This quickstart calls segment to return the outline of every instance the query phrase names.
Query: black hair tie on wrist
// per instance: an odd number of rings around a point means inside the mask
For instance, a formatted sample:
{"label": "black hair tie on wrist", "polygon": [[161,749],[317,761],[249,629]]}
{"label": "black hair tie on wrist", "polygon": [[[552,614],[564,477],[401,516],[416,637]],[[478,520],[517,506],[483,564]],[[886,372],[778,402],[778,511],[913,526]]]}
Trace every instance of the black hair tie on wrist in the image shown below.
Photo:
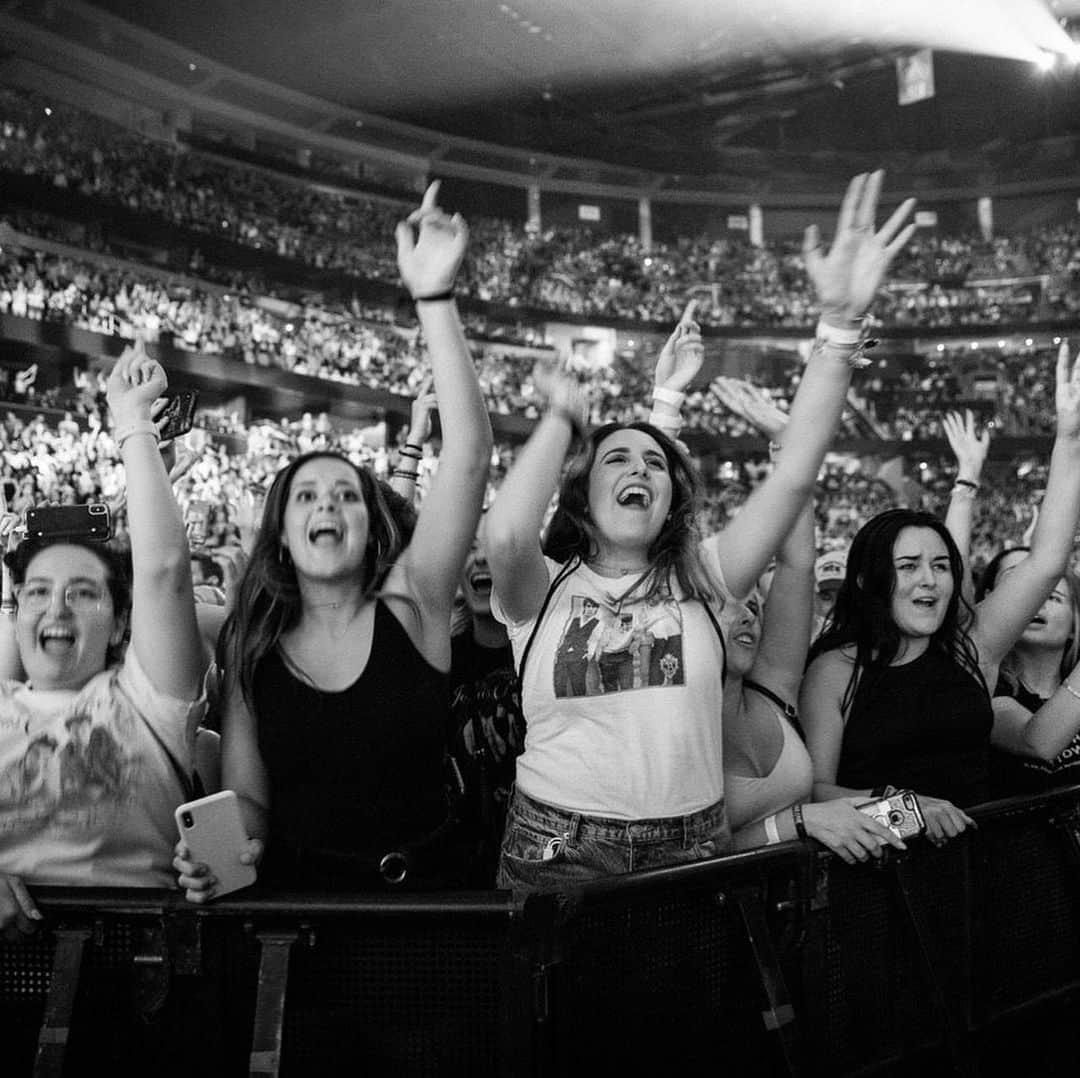
{"label": "black hair tie on wrist", "polygon": [[447,301],[455,299],[455,294],[453,290],[449,290],[441,293],[421,296],[413,296],[413,301],[417,303],[422,302],[432,302]]}

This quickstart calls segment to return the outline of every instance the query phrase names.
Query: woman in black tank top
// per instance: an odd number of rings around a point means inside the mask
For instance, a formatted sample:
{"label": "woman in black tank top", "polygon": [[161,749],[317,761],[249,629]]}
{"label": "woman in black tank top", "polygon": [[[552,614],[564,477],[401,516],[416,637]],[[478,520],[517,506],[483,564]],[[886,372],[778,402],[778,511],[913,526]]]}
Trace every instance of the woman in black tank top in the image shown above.
{"label": "woman in black tank top", "polygon": [[989,749],[993,717],[987,685],[996,679],[997,668],[1063,574],[1080,514],[1080,357],[1072,366],[1064,344],[1057,362],[1057,425],[1043,510],[1035,529],[1030,555],[973,609],[962,596],[963,559],[945,524],[928,513],[905,509],[888,510],[867,522],[854,539],[831,623],[812,648],[799,701],[814,769],[816,799],[856,794],[875,797],[890,786],[913,789],[920,797],[930,839],[940,843],[962,832],[972,821],[963,809],[989,797]]}
{"label": "woman in black tank top", "polygon": [[[420,206],[397,230],[399,269],[416,305],[421,328],[429,349],[438,404],[444,421],[440,463],[412,530],[381,482],[342,455],[315,451],[295,460],[275,477],[234,611],[222,629],[217,661],[224,678],[222,736],[223,784],[238,793],[251,841],[247,857],[257,861],[266,851],[263,879],[276,886],[354,887],[381,882],[428,886],[447,879],[449,814],[444,791],[451,608],[460,572],[479,520],[492,443],[490,425],[451,292],[468,241],[465,223],[440,211],[433,183]],[[204,866],[180,863],[181,883],[195,901],[214,897]]]}

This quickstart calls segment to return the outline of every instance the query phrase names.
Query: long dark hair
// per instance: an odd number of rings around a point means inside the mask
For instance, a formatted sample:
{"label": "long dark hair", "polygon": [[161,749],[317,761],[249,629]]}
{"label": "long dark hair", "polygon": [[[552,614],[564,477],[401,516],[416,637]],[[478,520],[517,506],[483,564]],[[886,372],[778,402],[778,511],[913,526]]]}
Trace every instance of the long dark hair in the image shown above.
{"label": "long dark hair", "polygon": [[[1064,645],[1059,666],[1059,680],[1064,681],[1080,659],[1080,577],[1071,570],[1066,570],[1062,578],[1066,583],[1072,615],[1071,629]],[[1001,566],[1005,558],[1013,553],[1030,553],[1030,547],[1022,545],[1001,550],[989,562],[980,578],[976,594],[977,601],[981,601],[996,585]],[[1018,667],[1016,646],[1015,644],[1000,664],[999,675],[1015,691],[1020,680]]]}
{"label": "long dark hair", "polygon": [[669,514],[647,554],[653,572],[644,594],[646,598],[667,587],[673,572],[685,597],[723,602],[720,586],[699,553],[700,537],[697,519],[701,482],[691,464],[673,440],[647,422],[620,423],[612,422],[593,430],[567,469],[560,488],[556,509],[548,526],[543,544],[544,555],[564,564],[575,556],[587,561],[598,554],[599,548],[588,505],[589,480],[599,446],[609,436],[622,430],[638,430],[653,439],[664,454],[672,483],[672,500]]}
{"label": "long dark hair", "polygon": [[248,708],[254,711],[254,675],[259,662],[276,647],[282,635],[299,622],[302,610],[299,585],[293,561],[281,542],[285,512],[295,474],[308,463],[321,458],[343,461],[356,471],[369,519],[368,544],[359,574],[365,600],[377,594],[387,575],[411,537],[416,515],[411,506],[367,471],[335,451],[313,451],[298,457],[276,474],[267,496],[263,513],[233,609],[223,625],[216,651],[217,668],[224,677],[226,694],[238,684]]}
{"label": "long dark hair", "polygon": [[900,652],[903,637],[892,616],[892,599],[896,584],[893,550],[897,537],[904,528],[929,528],[941,537],[948,553],[954,587],[941,625],[931,638],[929,646],[939,648],[983,684],[977,652],[968,632],[974,612],[962,595],[963,565],[960,552],[943,522],[929,513],[908,509],[892,509],[874,516],[858,531],[849,549],[845,579],[837,593],[835,605],[823,631],[810,648],[808,664],[823,653],[837,649],[855,647],[855,664],[840,707],[846,713],[861,677],[870,678],[870,684],[883,674]]}
{"label": "long dark hair", "polygon": [[110,666],[120,661],[130,634],[130,614],[132,602],[132,564],[130,548],[116,541],[102,542],[75,536],[64,537],[25,539],[13,550],[4,555],[4,563],[11,572],[13,584],[18,585],[24,583],[30,564],[39,553],[53,546],[72,546],[87,550],[97,557],[106,570],[106,583],[110,594],[115,618],[119,620],[127,619],[123,637],[117,644],[110,643],[106,650],[106,663]]}

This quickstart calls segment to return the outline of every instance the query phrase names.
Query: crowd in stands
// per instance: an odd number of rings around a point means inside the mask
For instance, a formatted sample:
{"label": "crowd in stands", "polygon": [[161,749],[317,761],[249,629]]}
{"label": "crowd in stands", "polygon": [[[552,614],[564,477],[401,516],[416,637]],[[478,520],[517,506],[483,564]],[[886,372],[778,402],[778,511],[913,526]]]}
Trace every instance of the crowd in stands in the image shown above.
{"label": "crowd in stands", "polygon": [[[316,187],[146,139],[64,106],[50,105],[32,95],[0,90],[0,168],[42,177],[51,183],[320,268],[376,280],[396,281],[390,226],[401,207]],[[665,323],[677,318],[686,296],[700,291],[699,321],[708,326],[811,326],[815,313],[797,242],[771,241],[758,248],[739,232],[721,238],[689,237],[644,251],[637,236],[597,234],[587,229],[546,229],[534,235],[517,222],[473,220],[471,256],[458,287],[481,301],[584,315]],[[1080,232],[1074,222],[1042,227],[1021,236],[984,241],[976,237],[923,234],[901,258],[892,286],[879,297],[872,315],[884,324],[942,326],[1069,318],[1079,310]],[[987,284],[988,276],[1011,282],[1020,273],[1025,283]],[[965,288],[968,278],[983,283]]]}

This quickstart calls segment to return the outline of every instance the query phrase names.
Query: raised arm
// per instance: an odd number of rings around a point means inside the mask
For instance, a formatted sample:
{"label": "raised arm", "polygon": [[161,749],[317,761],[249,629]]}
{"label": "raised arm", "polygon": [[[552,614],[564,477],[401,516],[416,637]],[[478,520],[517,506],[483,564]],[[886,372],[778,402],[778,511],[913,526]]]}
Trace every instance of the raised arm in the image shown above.
{"label": "raised arm", "polygon": [[991,739],[994,746],[1011,753],[1051,761],[1061,754],[1080,730],[1080,667],[1079,663],[1062,682],[1051,698],[1033,713],[1017,701],[1006,697],[994,698],[994,718]]}
{"label": "raised arm", "polygon": [[199,694],[206,661],[195,617],[189,551],[183,521],[158,446],[157,429],[151,418],[151,406],[167,387],[166,373],[139,342],[125,350],[112,369],[108,380],[107,397],[114,424],[114,435],[125,470],[128,523],[133,565],[131,644],[143,668],[159,691],[179,699],[193,699]]}
{"label": "raised arm", "polygon": [[545,372],[539,369],[534,372],[534,381],[547,400],[547,410],[513,464],[485,518],[485,544],[494,587],[504,611],[511,621],[525,621],[537,614],[550,585],[541,547],[541,531],[546,511],[557,488],[564,461],[575,434],[584,431],[588,409],[584,390],[569,373]]}
{"label": "raised arm", "polygon": [[451,290],[467,247],[468,229],[460,215],[448,216],[436,205],[438,182],[428,187],[422,206],[397,228],[398,262],[403,281],[414,300],[431,361],[435,391],[443,420],[439,467],[420,511],[413,538],[387,580],[387,592],[403,585],[419,606],[424,649],[430,659],[449,659],[448,642],[443,649],[446,626],[460,571],[478,525],[489,469],[493,439],[489,420]]}
{"label": "raised arm", "polygon": [[391,473],[389,487],[410,503],[414,503],[419,466],[423,456],[423,447],[430,438],[433,412],[437,404],[435,393],[431,391],[433,380],[429,374],[423,381],[411,406],[409,430],[405,444],[399,452],[399,458]]}
{"label": "raised arm", "polygon": [[[813,616],[815,541],[813,500],[811,496],[805,502],[792,528],[782,541],[777,554],[776,570],[765,605],[760,644],[750,678],[769,687],[793,704],[797,701],[810,639]],[[714,390],[724,405],[758,430],[773,445],[784,441],[788,417],[757,388],[742,380],[720,377],[714,384]]]}
{"label": "raised arm", "polygon": [[727,585],[736,596],[747,595],[813,491],[815,479],[841,414],[861,336],[863,320],[890,262],[912,233],[914,225],[903,225],[913,206],[913,199],[902,203],[878,232],[873,231],[882,175],[881,171],[853,179],[844,197],[832,246],[824,256],[815,225],[807,230],[803,248],[807,270],[823,309],[815,343],[793,403],[784,446],[772,475],[756,489],[735,519],[719,534],[707,540],[722,569]]}
{"label": "raised arm", "polygon": [[942,419],[943,429],[957,462],[957,473],[951,493],[945,523],[960,552],[964,569],[963,596],[970,602],[974,591],[970,568],[970,543],[975,501],[981,474],[989,446],[989,433],[985,429],[981,435],[976,434],[973,413],[966,409],[963,417],[957,412],[946,413]]}
{"label": "raised arm", "polygon": [[984,672],[1001,661],[1064,573],[1072,547],[1080,510],[1080,354],[1070,369],[1068,343],[1063,341],[1059,350],[1056,371],[1056,400],[1057,424],[1045,494],[1031,540],[1031,552],[979,603],[971,632]]}

